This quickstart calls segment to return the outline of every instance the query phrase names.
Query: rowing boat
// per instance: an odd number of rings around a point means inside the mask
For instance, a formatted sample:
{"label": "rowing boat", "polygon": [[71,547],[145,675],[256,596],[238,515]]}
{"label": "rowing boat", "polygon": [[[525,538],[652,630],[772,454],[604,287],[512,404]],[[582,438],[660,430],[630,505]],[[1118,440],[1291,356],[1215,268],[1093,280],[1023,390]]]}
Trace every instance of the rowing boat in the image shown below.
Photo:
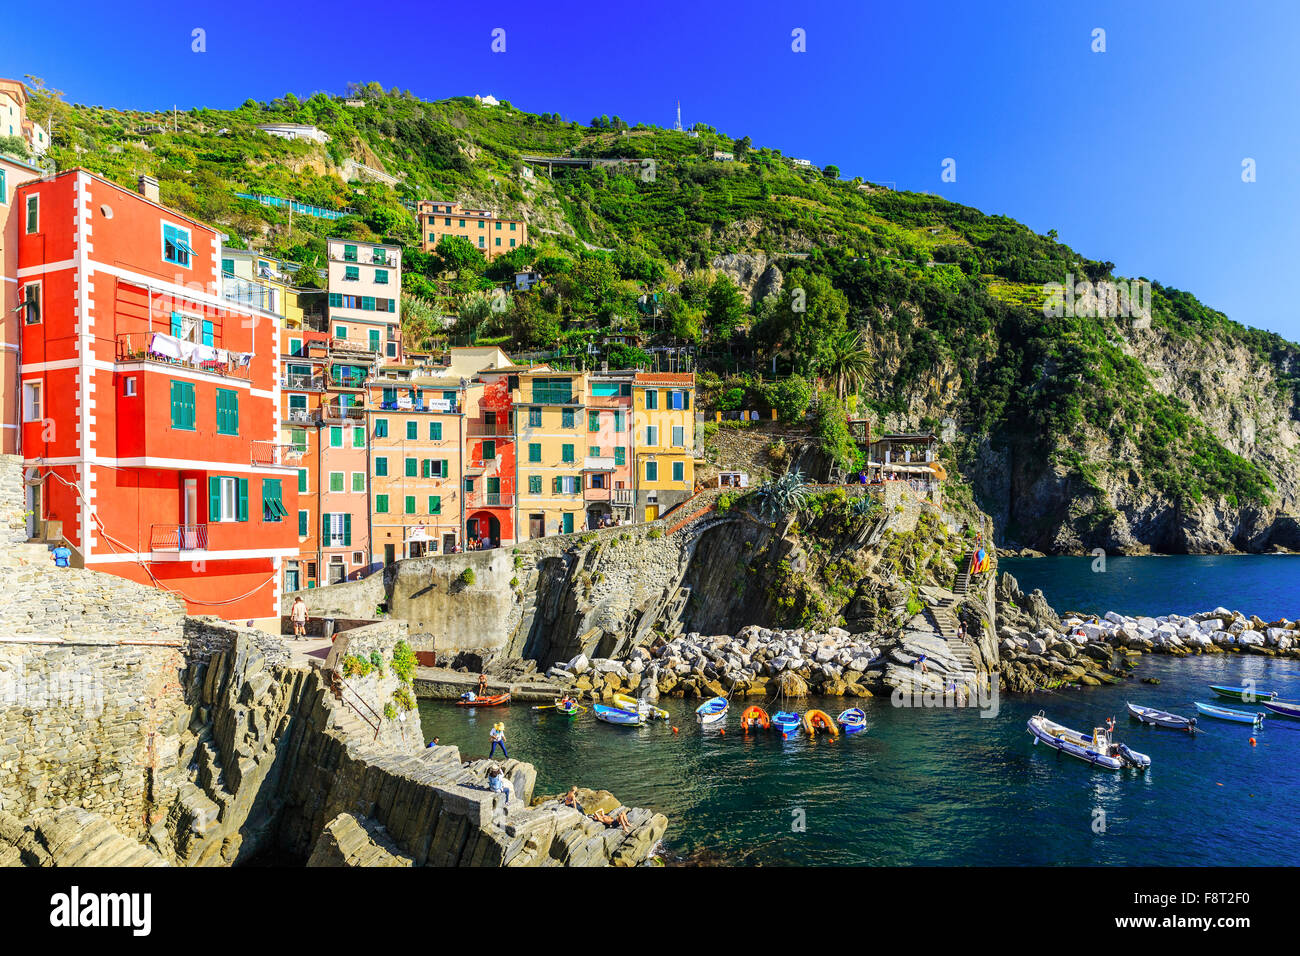
{"label": "rowing boat", "polygon": [[834,736],[839,736],[839,729],[834,721],[826,712],[816,709],[812,709],[805,713],[803,720],[805,731],[811,739],[819,730]]}
{"label": "rowing boat", "polygon": [[1300,703],[1287,701],[1275,701],[1264,702],[1263,706],[1274,713],[1289,718],[1300,719]]}
{"label": "rowing boat", "polygon": [[665,720],[669,718],[668,711],[653,705],[646,701],[635,699],[630,696],[621,694],[615,694],[612,699],[615,706],[623,710],[640,712],[649,719],[658,719]]}
{"label": "rowing boat", "polygon": [[638,726],[644,724],[646,719],[642,714],[600,704],[594,704],[592,708],[596,719],[609,723],[624,726]]}
{"label": "rowing boat", "polygon": [[744,710],[741,717],[741,727],[743,731],[762,729],[770,729],[770,719],[767,713],[761,706],[751,705]]}
{"label": "rowing boat", "polygon": [[1091,737],[1049,720],[1041,711],[1028,721],[1028,729],[1035,739],[1035,744],[1040,742],[1096,766],[1117,770],[1127,766],[1143,769],[1149,767],[1151,762],[1148,756],[1135,751],[1123,744],[1113,742],[1110,731],[1103,728],[1095,728]]}
{"label": "rowing boat", "polygon": [[843,728],[847,735],[854,735],[865,729],[866,712],[860,708],[851,708],[843,711],[837,716],[837,721]]}
{"label": "rowing boat", "polygon": [[771,717],[772,726],[788,738],[795,736],[802,722],[801,716],[796,712],[778,712]]}
{"label": "rowing boat", "polygon": [[699,722],[706,725],[720,721],[725,718],[728,708],[728,701],[722,697],[714,697],[706,701],[697,708],[696,715]]}
{"label": "rowing boat", "polygon": [[1265,715],[1261,713],[1252,713],[1218,706],[1201,702],[1194,702],[1198,712],[1204,715],[1230,721],[1251,724],[1257,727],[1261,726]]}
{"label": "rowing boat", "polygon": [[1127,707],[1131,716],[1148,725],[1183,730],[1190,730],[1194,728],[1196,719],[1183,717],[1179,715],[1139,705],[1128,703]]}
{"label": "rowing boat", "polygon": [[1255,691],[1253,688],[1210,685],[1210,689],[1221,697],[1249,704],[1257,702],[1263,702],[1271,700],[1277,696],[1274,692]]}
{"label": "rowing boat", "polygon": [[498,706],[509,703],[511,698],[509,692],[485,697],[476,697],[473,699],[468,699],[463,697],[455,702],[457,706],[472,707],[485,707]]}

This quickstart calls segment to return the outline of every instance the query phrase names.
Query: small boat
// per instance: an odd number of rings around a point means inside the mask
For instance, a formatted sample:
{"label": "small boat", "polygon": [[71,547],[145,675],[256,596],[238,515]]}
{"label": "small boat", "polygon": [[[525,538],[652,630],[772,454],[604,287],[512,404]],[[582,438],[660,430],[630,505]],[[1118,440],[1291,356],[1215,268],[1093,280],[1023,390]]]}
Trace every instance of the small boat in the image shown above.
{"label": "small boat", "polygon": [[1095,728],[1091,737],[1051,721],[1041,712],[1028,720],[1028,729],[1035,739],[1035,744],[1042,742],[1053,748],[1097,766],[1118,771],[1127,765],[1141,770],[1149,767],[1151,762],[1148,756],[1135,751],[1123,744],[1114,744],[1109,729]]}
{"label": "small boat", "polygon": [[1182,730],[1193,731],[1196,723],[1195,718],[1188,718],[1168,712],[1157,710],[1153,708],[1127,703],[1127,707],[1131,716],[1148,725]]}
{"label": "small boat", "polygon": [[697,720],[702,724],[711,724],[724,719],[728,709],[728,701],[722,697],[714,697],[704,702],[696,711]]}
{"label": "small boat", "polygon": [[1257,727],[1262,726],[1265,713],[1253,713],[1218,706],[1201,702],[1194,702],[1197,709],[1203,715],[1236,722],[1251,724]]}
{"label": "small boat", "polygon": [[648,702],[640,700],[621,694],[616,694],[613,698],[613,704],[617,707],[624,710],[640,712],[649,719],[667,720],[669,716],[668,711],[653,705]]}
{"label": "small boat", "polygon": [[557,702],[554,706],[555,711],[563,716],[574,717],[586,711],[586,708],[575,700],[563,700]]}
{"label": "small boat", "polygon": [[771,724],[787,738],[795,736],[802,723],[802,717],[796,712],[778,712],[771,717]]}
{"label": "small boat", "polygon": [[592,709],[597,719],[608,723],[625,726],[636,726],[643,725],[646,720],[645,716],[638,712],[627,711],[601,704],[594,704]]}
{"label": "small boat", "polygon": [[804,728],[809,737],[813,737],[818,730],[828,733],[832,736],[839,736],[839,729],[834,720],[824,711],[813,709],[806,712],[803,719]]}
{"label": "small boat", "polygon": [[860,708],[850,708],[841,712],[836,719],[847,735],[853,735],[862,732],[865,728],[866,713]]}
{"label": "small boat", "polygon": [[1275,701],[1264,702],[1263,706],[1274,713],[1284,717],[1300,719],[1300,703],[1287,701]]}
{"label": "small boat", "polygon": [[751,705],[744,710],[741,717],[741,727],[744,732],[761,729],[765,730],[769,729],[771,724],[769,716],[763,708],[756,705]]}
{"label": "small boat", "polygon": [[460,699],[455,702],[457,706],[474,707],[488,707],[504,705],[509,703],[511,699],[511,695],[507,692],[500,694],[491,696],[470,698],[464,695]]}
{"label": "small boat", "polygon": [[1277,695],[1272,692],[1257,691],[1249,688],[1214,685],[1210,685],[1210,689],[1214,691],[1220,697],[1246,703],[1264,702],[1274,699]]}

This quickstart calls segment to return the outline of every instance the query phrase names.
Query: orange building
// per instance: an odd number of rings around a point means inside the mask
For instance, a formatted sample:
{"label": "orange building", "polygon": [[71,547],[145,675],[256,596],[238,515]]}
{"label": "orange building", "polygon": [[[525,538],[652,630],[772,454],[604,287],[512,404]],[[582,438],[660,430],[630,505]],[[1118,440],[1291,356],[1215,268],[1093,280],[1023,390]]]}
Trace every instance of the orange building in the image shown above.
{"label": "orange building", "polygon": [[142,177],[140,195],[78,168],[19,188],[16,199],[21,211],[17,262],[22,294],[32,305],[25,316],[21,340],[22,444],[34,509],[47,537],[66,540],[77,563],[171,591],[184,598],[191,612],[260,621],[278,630],[282,560],[298,554],[293,518],[298,503],[295,454],[277,440],[280,414],[279,316],[221,298],[221,233],[158,203],[155,182]]}
{"label": "orange building", "polygon": [[455,202],[443,200],[424,200],[417,203],[417,217],[419,222],[421,247],[424,252],[432,252],[443,236],[459,236],[465,238],[489,260],[527,243],[527,224],[521,219],[511,219],[502,217],[492,210],[468,209]]}

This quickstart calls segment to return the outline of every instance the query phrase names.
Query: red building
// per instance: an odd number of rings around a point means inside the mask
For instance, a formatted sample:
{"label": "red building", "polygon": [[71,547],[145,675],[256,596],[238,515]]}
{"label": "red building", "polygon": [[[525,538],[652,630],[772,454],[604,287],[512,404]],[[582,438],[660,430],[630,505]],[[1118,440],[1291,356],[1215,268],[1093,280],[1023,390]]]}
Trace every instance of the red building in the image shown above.
{"label": "red building", "polygon": [[142,178],[140,195],[78,168],[19,188],[18,281],[30,303],[21,334],[22,442],[33,505],[47,538],[62,537],[74,552],[75,563],[176,592],[193,613],[278,624],[282,558],[297,556],[297,455],[280,441],[279,319],[272,313],[221,298],[221,234],[158,203],[156,182]]}

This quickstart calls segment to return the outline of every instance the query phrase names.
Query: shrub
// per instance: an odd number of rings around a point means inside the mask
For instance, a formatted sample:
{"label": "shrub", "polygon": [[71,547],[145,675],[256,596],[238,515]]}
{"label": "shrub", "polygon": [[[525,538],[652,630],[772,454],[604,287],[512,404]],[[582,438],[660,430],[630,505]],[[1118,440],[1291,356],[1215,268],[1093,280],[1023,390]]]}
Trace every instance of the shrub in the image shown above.
{"label": "shrub", "polygon": [[403,686],[394,691],[392,697],[394,703],[403,711],[410,711],[416,708],[416,700],[410,690]]}
{"label": "shrub", "polygon": [[393,671],[400,681],[406,684],[411,684],[417,664],[416,654],[405,640],[399,640],[394,648],[391,661]]}
{"label": "shrub", "polygon": [[467,587],[474,586],[476,579],[475,571],[471,568],[465,568],[458,577],[458,579],[462,586]]}
{"label": "shrub", "polygon": [[368,675],[374,667],[368,658],[350,654],[343,659],[343,674],[345,678],[358,677],[363,677]]}
{"label": "shrub", "polygon": [[395,720],[398,715],[397,709],[391,701],[384,704],[383,713],[384,718],[391,720]]}

